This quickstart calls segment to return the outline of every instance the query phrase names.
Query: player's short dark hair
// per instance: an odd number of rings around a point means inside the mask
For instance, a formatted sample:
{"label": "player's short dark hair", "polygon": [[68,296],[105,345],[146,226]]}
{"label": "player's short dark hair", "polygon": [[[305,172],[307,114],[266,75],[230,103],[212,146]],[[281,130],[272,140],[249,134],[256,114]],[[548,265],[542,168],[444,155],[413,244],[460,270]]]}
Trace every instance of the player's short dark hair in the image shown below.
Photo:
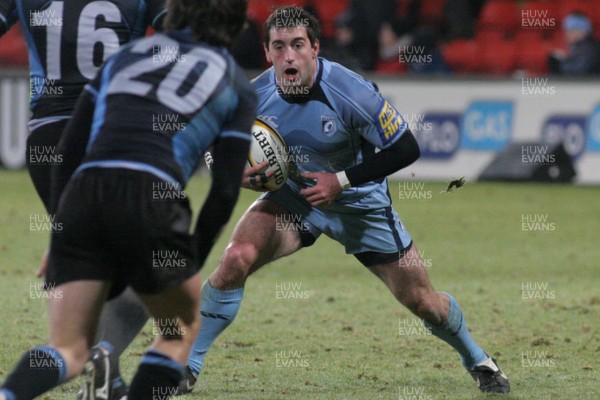
{"label": "player's short dark hair", "polygon": [[321,31],[320,24],[317,18],[306,10],[297,6],[284,6],[275,9],[266,20],[263,27],[263,32],[264,36],[263,40],[266,47],[268,48],[270,41],[270,30],[273,28],[292,28],[304,26],[306,29],[311,46],[314,46],[316,41],[320,40]]}
{"label": "player's short dark hair", "polygon": [[188,27],[191,28],[197,39],[215,45],[229,47],[241,32],[244,26],[246,20],[247,4],[247,0],[168,0],[167,5],[167,13],[164,24],[165,30],[180,30]]}

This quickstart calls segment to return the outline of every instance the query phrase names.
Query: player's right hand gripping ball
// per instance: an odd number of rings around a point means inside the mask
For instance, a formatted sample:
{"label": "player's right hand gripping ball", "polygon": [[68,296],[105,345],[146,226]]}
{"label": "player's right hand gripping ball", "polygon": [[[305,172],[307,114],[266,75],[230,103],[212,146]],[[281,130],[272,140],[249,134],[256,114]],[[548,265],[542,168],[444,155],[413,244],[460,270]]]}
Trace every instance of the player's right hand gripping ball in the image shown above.
{"label": "player's right hand gripping ball", "polygon": [[278,132],[267,122],[260,119],[256,119],[251,132],[252,135],[250,151],[248,155],[248,163],[250,167],[257,165],[264,161],[268,161],[269,166],[260,172],[267,173],[267,171],[273,171],[273,175],[263,186],[270,191],[275,191],[282,187],[287,179],[290,171],[289,162],[289,155],[287,147]]}

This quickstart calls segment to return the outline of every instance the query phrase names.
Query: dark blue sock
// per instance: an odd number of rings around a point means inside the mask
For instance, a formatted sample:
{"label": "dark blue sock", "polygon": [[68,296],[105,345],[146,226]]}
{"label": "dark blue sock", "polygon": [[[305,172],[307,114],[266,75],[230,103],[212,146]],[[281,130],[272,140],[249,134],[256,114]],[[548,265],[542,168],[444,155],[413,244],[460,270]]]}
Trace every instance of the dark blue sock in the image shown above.
{"label": "dark blue sock", "polygon": [[65,360],[57,350],[47,346],[38,346],[38,347],[28,350],[17,364],[0,389],[0,394],[4,394],[9,399],[11,399],[26,400],[32,399],[61,384],[66,379],[67,368]]}
{"label": "dark blue sock", "polygon": [[440,325],[434,325],[426,321],[424,321],[426,327],[431,330],[432,334],[436,336],[451,345],[460,355],[462,364],[467,370],[471,370],[479,363],[485,360],[488,356],[475,342],[472,338],[467,327],[462,311],[459,306],[454,297],[447,293],[443,293],[450,298],[450,310],[448,318],[445,322]]}
{"label": "dark blue sock", "polygon": [[184,365],[155,350],[150,350],[143,356],[139,367],[132,381],[128,394],[128,400],[167,400],[174,396],[180,381],[183,378],[185,369]]}

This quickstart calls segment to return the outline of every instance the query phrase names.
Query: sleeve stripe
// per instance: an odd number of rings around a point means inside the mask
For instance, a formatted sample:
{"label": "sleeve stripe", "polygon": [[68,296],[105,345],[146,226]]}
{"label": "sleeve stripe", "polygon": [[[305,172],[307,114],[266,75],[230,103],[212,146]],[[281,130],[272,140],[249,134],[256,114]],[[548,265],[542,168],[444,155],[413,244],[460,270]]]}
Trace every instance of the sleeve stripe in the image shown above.
{"label": "sleeve stripe", "polygon": [[165,10],[163,10],[155,16],[155,17],[152,21],[151,26],[154,27],[158,19],[165,15],[167,11]]}
{"label": "sleeve stripe", "polygon": [[4,23],[7,27],[8,26],[6,17],[2,14],[0,12],[0,21]]}
{"label": "sleeve stripe", "polygon": [[222,138],[235,138],[250,141],[251,137],[248,133],[236,131],[225,131],[219,136]]}
{"label": "sleeve stripe", "polygon": [[88,84],[86,84],[84,88],[87,91],[95,98],[97,97],[98,93],[98,92],[92,85]]}

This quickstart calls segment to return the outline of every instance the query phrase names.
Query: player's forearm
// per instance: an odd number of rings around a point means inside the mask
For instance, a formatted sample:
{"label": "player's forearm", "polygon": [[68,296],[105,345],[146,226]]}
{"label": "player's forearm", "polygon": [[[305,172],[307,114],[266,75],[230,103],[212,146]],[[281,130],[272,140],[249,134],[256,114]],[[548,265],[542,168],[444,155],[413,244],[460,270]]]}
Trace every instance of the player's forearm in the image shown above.
{"label": "player's forearm", "polygon": [[0,37],[4,35],[7,32],[8,28],[2,19],[0,17]]}
{"label": "player's forearm", "polygon": [[407,130],[398,141],[388,148],[383,150],[362,162],[362,163],[345,170],[346,175],[351,186],[357,186],[364,183],[381,179],[415,162],[420,157],[420,150],[417,142],[410,130]]}
{"label": "player's forearm", "polygon": [[229,220],[239,196],[242,176],[249,148],[249,141],[242,139],[228,138],[220,141],[213,151],[212,185],[208,196],[199,215],[194,235],[197,252],[197,260],[200,268],[202,266],[219,235],[223,227]]}

